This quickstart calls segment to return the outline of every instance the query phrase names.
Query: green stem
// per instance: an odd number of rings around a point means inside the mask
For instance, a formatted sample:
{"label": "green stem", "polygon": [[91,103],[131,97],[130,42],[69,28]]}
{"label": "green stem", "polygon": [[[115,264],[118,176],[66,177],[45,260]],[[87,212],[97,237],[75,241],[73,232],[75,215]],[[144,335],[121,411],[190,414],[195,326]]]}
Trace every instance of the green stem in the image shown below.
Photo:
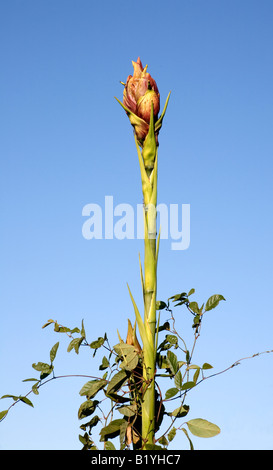
{"label": "green stem", "polygon": [[[145,207],[145,224],[144,245],[145,249],[144,260],[144,324],[147,337],[150,338],[150,343],[154,347],[146,351],[144,347],[144,365],[143,369],[144,385],[145,390],[144,399],[142,406],[142,436],[144,443],[144,450],[147,444],[154,445],[155,425],[155,383],[154,379],[155,373],[155,343],[156,321],[156,298],[157,276],[156,232],[156,212],[157,190],[157,162],[153,174],[150,175],[150,182],[153,176],[152,193],[148,206]],[[143,193],[145,201],[147,195]]]}

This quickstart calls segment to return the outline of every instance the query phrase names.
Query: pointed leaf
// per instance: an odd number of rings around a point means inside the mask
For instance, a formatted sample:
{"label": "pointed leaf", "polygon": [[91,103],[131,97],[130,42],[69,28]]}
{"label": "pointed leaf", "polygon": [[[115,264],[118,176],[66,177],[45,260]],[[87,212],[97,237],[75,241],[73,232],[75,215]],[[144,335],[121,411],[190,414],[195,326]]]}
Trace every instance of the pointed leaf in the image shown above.
{"label": "pointed leaf", "polygon": [[171,388],[167,390],[165,394],[165,400],[169,399],[175,396],[179,391],[177,388]]}
{"label": "pointed leaf", "polygon": [[198,303],[194,301],[189,303],[189,307],[194,313],[199,314],[200,312],[198,305]]}
{"label": "pointed leaf", "polygon": [[90,344],[90,348],[94,349],[98,349],[99,348],[104,344],[105,340],[104,338],[100,337],[95,341],[94,341]]}
{"label": "pointed leaf", "polygon": [[216,425],[206,420],[202,419],[192,419],[186,423],[191,433],[196,436],[206,438],[213,437],[220,433],[220,428]]}
{"label": "pointed leaf", "polygon": [[139,331],[142,341],[144,347],[149,355],[151,359],[151,362],[154,358],[154,348],[152,344],[150,344],[149,339],[147,336],[142,318],[140,314],[136,304],[129,287],[127,283],[127,285],[128,289],[131,300],[133,304],[134,309],[137,323]]}
{"label": "pointed leaf", "polygon": [[182,385],[181,390],[187,390],[192,388],[196,385],[194,381],[190,381],[186,382]]}
{"label": "pointed leaf", "polygon": [[115,436],[119,435],[121,426],[124,424],[125,420],[123,419],[115,419],[106,426],[103,428],[102,428],[100,432],[101,438],[100,440],[103,441],[108,440],[106,439],[117,437]]}
{"label": "pointed leaf", "polygon": [[0,422],[3,418],[4,419],[8,412],[8,410],[4,410],[0,412]]}
{"label": "pointed leaf", "polygon": [[135,404],[131,405],[122,406],[117,408],[118,411],[125,416],[130,417],[136,415],[137,411],[137,405]]}
{"label": "pointed leaf", "polygon": [[124,382],[128,379],[128,376],[125,370],[123,369],[116,374],[115,374],[108,385],[106,392],[107,395],[118,391],[122,386]]}
{"label": "pointed leaf", "polygon": [[50,374],[52,372],[53,368],[53,366],[46,363],[40,362],[32,364],[32,367],[36,370],[42,372],[44,374]]}
{"label": "pointed leaf", "polygon": [[70,352],[73,348],[75,351],[77,355],[79,351],[79,348],[81,344],[84,339],[85,338],[81,337],[79,338],[74,338],[69,344],[67,350],[67,352]]}
{"label": "pointed leaf", "polygon": [[183,383],[182,375],[180,369],[176,374],[174,378],[174,382],[176,387],[180,390],[182,389]]}
{"label": "pointed leaf", "polygon": [[180,418],[186,416],[188,414],[190,407],[187,405],[181,405],[180,407],[176,409],[172,412],[171,411],[170,415],[175,417],[177,418]]}
{"label": "pointed leaf", "polygon": [[50,355],[50,359],[51,363],[53,362],[56,356],[57,351],[59,346],[59,342],[58,342],[51,348]]}
{"label": "pointed leaf", "polygon": [[181,428],[182,430],[185,434],[189,442],[190,446],[190,450],[194,450],[194,447],[192,442],[190,438],[186,429],[185,428]]}
{"label": "pointed leaf", "polygon": [[109,367],[109,361],[106,357],[105,355],[102,360],[102,362],[100,366],[99,365],[99,370],[104,370]]}
{"label": "pointed leaf", "polygon": [[166,359],[167,359],[168,368],[170,369],[172,374],[175,375],[178,370],[178,364],[177,357],[172,351],[168,350]]}
{"label": "pointed leaf", "polygon": [[96,401],[88,400],[84,402],[83,402],[80,407],[78,411],[78,419],[82,419],[93,414],[96,408],[96,407],[99,403],[99,401],[95,400]]}
{"label": "pointed leaf", "polygon": [[172,440],[173,440],[176,435],[176,429],[177,428],[173,427],[168,434],[168,436],[167,436],[170,443]]}
{"label": "pointed leaf", "polygon": [[216,295],[211,296],[208,300],[205,307],[205,311],[208,311],[214,308],[218,305],[221,300],[225,300],[225,298],[221,295],[216,294]]}
{"label": "pointed leaf", "polygon": [[79,393],[82,396],[87,396],[89,399],[94,397],[98,392],[100,390],[107,384],[107,380],[101,379],[97,380],[92,380],[87,382],[82,388]]}
{"label": "pointed leaf", "polygon": [[171,92],[169,92],[161,115],[157,122],[155,124],[155,131],[157,131],[161,128],[163,119],[166,112],[170,96]]}
{"label": "pointed leaf", "polygon": [[50,319],[41,327],[44,328],[53,323],[55,323],[55,321],[51,319]]}
{"label": "pointed leaf", "polygon": [[28,405],[32,407],[34,407],[33,403],[26,397],[19,397],[19,400]]}

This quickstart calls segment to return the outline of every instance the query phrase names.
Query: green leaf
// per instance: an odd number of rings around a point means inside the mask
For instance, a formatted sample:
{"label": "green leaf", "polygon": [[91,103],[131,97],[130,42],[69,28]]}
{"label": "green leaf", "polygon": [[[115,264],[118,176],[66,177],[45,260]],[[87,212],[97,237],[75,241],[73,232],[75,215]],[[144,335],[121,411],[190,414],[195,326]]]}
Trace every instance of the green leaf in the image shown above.
{"label": "green leaf", "polygon": [[200,315],[198,314],[196,314],[194,318],[194,321],[192,326],[193,328],[197,327],[200,323]]}
{"label": "green leaf", "polygon": [[85,432],[84,436],[79,435],[79,439],[80,441],[83,445],[84,446],[82,450],[98,450],[93,441],[89,436],[87,432]]}
{"label": "green leaf", "polygon": [[101,438],[100,441],[104,441],[110,438],[113,438],[119,435],[121,426],[124,424],[125,420],[123,419],[115,419],[106,426],[105,427],[101,429],[100,434]]}
{"label": "green leaf", "polygon": [[180,407],[176,409],[168,415],[173,416],[179,418],[186,416],[188,414],[190,407],[187,405],[181,405]]}
{"label": "green leaf", "polygon": [[100,366],[99,365],[99,370],[104,370],[109,367],[109,362],[107,358],[106,357],[105,355],[102,360],[102,362]]}
{"label": "green leaf", "polygon": [[208,363],[204,363],[202,367],[203,370],[205,370],[213,368],[213,366]]}
{"label": "green leaf", "polygon": [[104,449],[107,450],[116,450],[114,444],[110,441],[106,441],[105,444]]}
{"label": "green leaf", "polygon": [[167,390],[165,394],[165,400],[169,399],[175,396],[179,391],[177,388],[171,388]]}
{"label": "green leaf", "polygon": [[11,398],[15,401],[17,401],[19,398],[19,396],[15,396],[10,394],[5,394],[7,395],[3,395],[1,398],[1,399],[6,398]]}
{"label": "green leaf", "polygon": [[57,351],[59,346],[59,342],[58,342],[51,348],[50,355],[50,360],[52,364],[56,356]]}
{"label": "green leaf", "polygon": [[166,308],[167,306],[167,304],[165,302],[161,301],[156,301],[156,310],[161,310]]}
{"label": "green leaf", "polygon": [[177,428],[173,427],[168,434],[168,439],[170,443],[175,437],[176,435],[176,429]]}
{"label": "green leaf", "polygon": [[124,447],[124,445],[126,434],[127,429],[128,425],[128,421],[124,420],[120,427],[120,437],[119,435],[120,443],[120,449],[121,451]]}
{"label": "green leaf", "polygon": [[82,396],[87,396],[89,399],[94,397],[98,392],[100,390],[108,383],[106,380],[102,379],[97,379],[99,380],[92,380],[87,382],[82,388],[79,393]]}
{"label": "green leaf", "polygon": [[79,351],[79,348],[81,344],[84,339],[85,338],[81,337],[79,338],[74,338],[69,344],[67,350],[67,352],[70,352],[73,348],[75,351],[77,355]]}
{"label": "green leaf", "polygon": [[99,348],[104,344],[105,340],[104,338],[100,337],[98,339],[94,341],[90,344],[90,348],[94,349],[98,349]]}
{"label": "green leaf", "polygon": [[168,365],[168,369],[170,369],[172,374],[175,375],[178,370],[178,364],[177,357],[173,352],[169,350],[167,353],[167,355],[166,360]]}
{"label": "green leaf", "polygon": [[158,366],[160,369],[167,369],[168,365],[166,356],[165,356],[158,354],[157,355],[157,359],[156,357]]}
{"label": "green leaf", "polygon": [[89,442],[89,438],[87,433],[86,432],[84,436],[80,435],[78,436],[80,441],[83,445],[85,445]]}
{"label": "green leaf", "polygon": [[38,387],[40,382],[36,382],[32,387],[32,390],[35,395],[38,395],[39,394]]}
{"label": "green leaf", "polygon": [[187,390],[192,388],[196,385],[194,381],[187,381],[189,382],[185,382],[181,388],[181,390]]}
{"label": "green leaf", "polygon": [[181,428],[182,432],[183,431],[187,438],[189,442],[190,446],[190,450],[194,450],[194,447],[192,442],[190,438],[186,429],[185,428]]}
{"label": "green leaf", "polygon": [[196,384],[200,374],[200,368],[196,369],[196,370],[193,376],[193,382]]}
{"label": "green leaf", "polygon": [[154,345],[152,344],[150,336],[148,338],[147,333],[144,324],[144,323],[138,309],[135,301],[133,297],[128,284],[127,285],[128,289],[131,300],[133,304],[135,314],[138,327],[143,346],[146,351],[147,355],[151,361],[153,357],[154,359]]}
{"label": "green leaf", "polygon": [[122,363],[120,365],[121,368],[124,368],[128,370],[132,370],[136,368],[137,365],[139,360],[139,356],[138,353],[133,345],[131,345],[124,343],[120,343],[114,346],[114,348],[115,352],[123,359]]}
{"label": "green leaf", "polygon": [[3,418],[4,419],[8,412],[8,410],[4,410],[0,412],[0,422]]}
{"label": "green leaf", "polygon": [[195,289],[193,287],[188,293],[188,297],[191,295],[195,293]]}
{"label": "green leaf", "polygon": [[135,352],[135,348],[134,345],[131,345],[123,342],[120,343],[116,344],[113,348],[118,355],[118,356],[123,357],[132,352]]}
{"label": "green leaf", "polygon": [[184,292],[180,294],[177,294],[169,298],[168,300],[173,300],[171,301],[176,302],[187,298],[187,294],[188,293]]}
{"label": "green leaf", "polygon": [[123,384],[128,378],[128,376],[125,370],[123,369],[116,374],[115,374],[109,383],[106,391],[106,395],[116,392],[120,389]]}
{"label": "green leaf", "polygon": [[34,407],[32,402],[26,397],[21,397],[20,395],[19,400],[28,405],[32,407]]}
{"label": "green leaf", "polygon": [[[60,324],[55,323],[54,330],[55,332],[62,333],[70,333],[72,334],[74,332],[76,331],[72,331],[70,328],[63,326],[58,325]],[[78,331],[79,333],[79,330]]]}
{"label": "green leaf", "polygon": [[167,330],[170,330],[170,324],[167,320],[163,325],[159,326],[159,331],[158,329],[159,333],[161,331]]}
{"label": "green leaf", "polygon": [[159,444],[164,445],[162,446],[167,447],[169,443],[169,442],[165,436],[163,436],[158,440]]}
{"label": "green leaf", "polygon": [[135,352],[131,354],[130,354],[125,357],[123,362],[120,364],[120,368],[130,371],[136,368],[139,361],[139,358],[137,353]]}
{"label": "green leaf", "polygon": [[82,326],[81,330],[80,334],[81,332],[81,338],[82,336],[85,340],[86,336],[85,330],[84,326],[84,323],[82,319]]}
{"label": "green leaf", "polygon": [[193,419],[189,421],[186,423],[191,433],[196,436],[206,438],[213,437],[220,433],[220,428],[216,425],[206,420],[202,419],[198,418],[200,419]]}
{"label": "green leaf", "polygon": [[135,404],[131,405],[123,406],[117,408],[118,411],[125,416],[130,417],[136,415],[137,411],[137,405]]}
{"label": "green leaf", "polygon": [[22,380],[22,382],[34,381],[37,382],[37,378],[30,378]]}
{"label": "green leaf", "polygon": [[42,327],[42,329],[53,323],[55,323],[55,321],[51,319],[49,319]]}
{"label": "green leaf", "polygon": [[179,370],[176,374],[174,378],[174,382],[176,387],[180,390],[182,389],[182,383],[183,381],[181,371]]}
{"label": "green leaf", "polygon": [[187,368],[187,370],[194,369],[199,369],[200,367],[200,366],[193,364],[189,365]]}
{"label": "green leaf", "polygon": [[100,420],[99,416],[95,415],[97,416],[95,416],[88,422],[81,425],[80,428],[81,429],[85,431],[87,428],[88,426],[91,432],[91,429],[97,425]]}
{"label": "green leaf", "polygon": [[194,313],[199,314],[200,312],[198,305],[198,303],[194,301],[189,303],[189,307]]}
{"label": "green leaf", "polygon": [[173,335],[166,335],[166,337],[165,337],[168,342],[171,343],[171,344],[176,346],[178,342],[178,340],[177,336]]}
{"label": "green leaf", "polygon": [[81,419],[85,418],[88,416],[89,416],[94,413],[95,410],[97,405],[99,404],[99,401],[95,400],[96,401],[88,400],[84,402],[83,402],[80,407],[78,411],[78,418]]}
{"label": "green leaf", "polygon": [[211,296],[207,301],[205,308],[205,311],[208,311],[214,308],[218,305],[221,300],[227,300],[221,295],[216,294],[216,295]]}
{"label": "green leaf", "polygon": [[109,398],[113,401],[120,404],[125,403],[131,400],[130,399],[130,398],[113,393],[106,393],[105,389],[104,391],[106,396]]}
{"label": "green leaf", "polygon": [[71,330],[69,328],[63,327],[61,328],[64,328],[60,331],[63,332],[70,331],[72,335],[73,334],[76,333],[80,333],[80,329],[77,327],[76,327]]}
{"label": "green leaf", "polygon": [[32,367],[36,370],[41,372],[42,373],[41,375],[45,376],[49,375],[52,371],[53,370],[53,366],[46,363],[40,362],[32,364]]}

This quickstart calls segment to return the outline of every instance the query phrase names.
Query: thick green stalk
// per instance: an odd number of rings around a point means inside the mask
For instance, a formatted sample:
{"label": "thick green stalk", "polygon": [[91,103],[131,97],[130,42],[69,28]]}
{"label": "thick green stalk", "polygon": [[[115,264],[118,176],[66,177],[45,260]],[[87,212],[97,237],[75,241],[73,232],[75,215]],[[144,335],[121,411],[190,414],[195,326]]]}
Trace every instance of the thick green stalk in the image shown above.
{"label": "thick green stalk", "polygon": [[[144,399],[142,406],[142,437],[145,443],[144,448],[145,450],[146,444],[154,444],[155,424],[155,383],[154,379],[155,371],[155,337],[156,315],[156,272],[155,249],[155,241],[145,237],[144,281],[144,303],[145,319],[144,323],[146,335],[150,338],[150,343],[153,346],[148,351],[144,349],[144,361],[143,374],[144,380],[143,385],[145,390]],[[154,212],[144,214],[148,223],[153,219],[156,220],[156,213]]]}
{"label": "thick green stalk", "polygon": [[145,392],[142,407],[142,437],[145,443],[144,450],[147,444],[151,445],[154,443],[155,425],[155,383],[154,379],[155,371],[155,341],[156,319],[156,298],[157,276],[156,236],[156,214],[157,192],[157,159],[155,155],[155,163],[154,168],[149,176],[150,186],[148,191],[143,190],[144,202],[144,226],[145,230],[144,237],[144,248],[145,246],[144,261],[144,323],[146,335],[149,339],[149,343],[152,347],[148,351],[144,349],[144,365],[143,369],[144,385]]}
{"label": "thick green stalk", "polygon": [[[139,161],[141,175],[144,206],[144,274],[140,262],[141,277],[144,301],[144,322],[142,319],[133,298],[131,292],[130,294],[134,306],[137,322],[143,345],[143,386],[142,421],[142,431],[143,449],[153,445],[155,433],[155,382],[154,378],[155,374],[156,356],[156,300],[157,278],[157,266],[159,239],[157,241],[156,224],[157,186],[157,173],[158,163],[156,137],[155,133],[159,131],[168,104],[169,94],[162,114],[159,120],[154,125],[153,103],[151,103],[151,109],[149,131],[144,143],[142,152],[135,132],[135,140]],[[125,109],[130,115],[130,110]]]}

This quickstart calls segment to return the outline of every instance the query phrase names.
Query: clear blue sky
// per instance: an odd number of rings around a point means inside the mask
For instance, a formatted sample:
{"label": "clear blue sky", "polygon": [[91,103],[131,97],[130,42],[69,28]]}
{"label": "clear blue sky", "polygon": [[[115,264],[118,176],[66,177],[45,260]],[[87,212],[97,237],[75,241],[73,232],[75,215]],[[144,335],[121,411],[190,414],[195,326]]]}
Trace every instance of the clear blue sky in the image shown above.
{"label": "clear blue sky", "polygon": [[[113,96],[122,97],[122,82],[132,71],[131,61],[139,56],[157,82],[163,103],[170,89],[171,99],[160,137],[159,168],[159,202],[191,205],[191,244],[187,251],[172,251],[168,240],[162,241],[158,274],[158,298],[164,300],[176,293],[196,288],[196,300],[202,302],[215,292],[224,295],[227,301],[206,315],[195,361],[212,363],[215,372],[224,369],[240,358],[273,348],[271,323],[272,257],[273,84],[273,4],[271,0],[175,0],[152,2],[72,0],[8,0],[0,5],[0,75],[1,231],[1,330],[0,355],[1,371],[0,394],[25,394],[29,387],[22,380],[36,375],[31,366],[32,362],[47,361],[50,348],[57,340],[61,342],[56,362],[56,374],[93,374],[95,366],[86,350],[78,356],[66,353],[66,338],[41,327],[49,317],[71,327],[80,325],[83,317],[90,342],[107,331],[113,345],[117,342],[116,327],[125,336],[128,317],[134,319],[126,285],[128,281],[140,304],[138,252],[143,252],[141,240],[85,240],[82,236],[82,207],[89,203],[104,204],[104,195],[113,195],[115,205],[124,202],[134,205],[141,202],[140,176],[132,132],[127,118]],[[219,425],[222,433],[213,439],[193,438],[196,449],[273,449],[272,367],[273,355],[265,355],[243,363],[227,373],[203,383],[189,396],[190,418],[204,418]],[[77,411],[82,400],[78,393],[85,379],[64,379],[42,388],[39,396],[33,398],[34,409],[20,404],[13,408],[0,427],[0,449],[80,449]],[[185,336],[192,334],[190,325],[177,310],[177,325]],[[8,403],[1,399],[0,410],[5,409]],[[181,448],[189,446],[181,436]]]}

